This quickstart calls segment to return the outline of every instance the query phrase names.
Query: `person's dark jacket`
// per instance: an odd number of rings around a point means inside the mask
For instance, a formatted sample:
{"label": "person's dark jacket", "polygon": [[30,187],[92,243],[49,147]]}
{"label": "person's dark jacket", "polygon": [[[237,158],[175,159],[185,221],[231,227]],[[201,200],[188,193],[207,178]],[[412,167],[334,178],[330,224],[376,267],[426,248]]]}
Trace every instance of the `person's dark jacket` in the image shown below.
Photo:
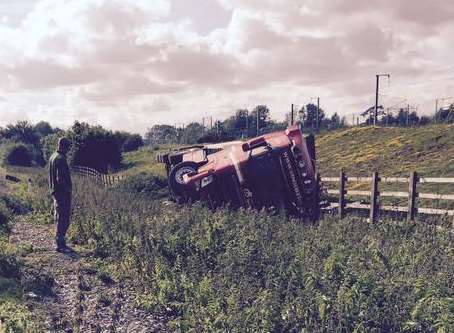
{"label": "person's dark jacket", "polygon": [[50,191],[52,195],[66,194],[71,194],[72,188],[72,184],[70,172],[68,164],[66,158],[65,154],[57,151],[50,157],[49,162],[49,183]]}

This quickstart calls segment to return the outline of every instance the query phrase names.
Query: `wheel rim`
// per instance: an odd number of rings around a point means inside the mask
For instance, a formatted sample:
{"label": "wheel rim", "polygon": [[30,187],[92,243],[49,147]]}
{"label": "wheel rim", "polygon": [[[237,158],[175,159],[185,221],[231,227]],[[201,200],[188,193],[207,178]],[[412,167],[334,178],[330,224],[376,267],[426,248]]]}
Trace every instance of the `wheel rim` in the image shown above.
{"label": "wheel rim", "polygon": [[175,176],[175,180],[178,184],[183,185],[185,184],[183,178],[184,175],[187,174],[197,171],[192,167],[188,166],[185,166],[176,171]]}

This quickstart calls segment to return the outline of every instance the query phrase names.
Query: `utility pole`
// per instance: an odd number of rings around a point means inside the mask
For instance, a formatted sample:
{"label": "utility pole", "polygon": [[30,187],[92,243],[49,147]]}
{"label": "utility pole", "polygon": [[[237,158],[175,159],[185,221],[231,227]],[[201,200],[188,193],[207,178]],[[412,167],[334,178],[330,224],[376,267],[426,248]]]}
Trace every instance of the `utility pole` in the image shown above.
{"label": "utility pole", "polygon": [[438,105],[438,97],[435,101],[435,110],[434,117],[435,123],[437,123],[437,119]]}
{"label": "utility pole", "polygon": [[259,136],[259,120],[260,110],[257,106],[257,123],[256,136]]}
{"label": "utility pole", "polygon": [[409,127],[409,120],[410,106],[411,105],[407,104],[407,109],[406,122],[406,126]]}
{"label": "utility pole", "polygon": [[379,89],[379,83],[380,77],[386,76],[386,77],[390,78],[390,74],[377,74],[376,77],[376,88],[375,101],[374,116],[373,120],[373,124],[376,125],[378,120],[378,107]]}
{"label": "utility pole", "polygon": [[246,138],[248,138],[249,132],[249,122],[248,118],[249,114],[248,113],[248,109],[246,109]]}
{"label": "utility pole", "polygon": [[291,107],[291,112],[290,125],[293,125],[294,123],[294,105],[292,102]]}

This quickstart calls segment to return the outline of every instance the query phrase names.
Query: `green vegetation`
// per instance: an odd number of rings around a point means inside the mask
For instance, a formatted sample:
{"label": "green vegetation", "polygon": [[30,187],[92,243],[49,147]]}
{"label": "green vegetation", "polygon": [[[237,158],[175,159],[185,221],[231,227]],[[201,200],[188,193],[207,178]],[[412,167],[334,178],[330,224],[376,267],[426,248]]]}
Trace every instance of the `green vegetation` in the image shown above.
{"label": "green vegetation", "polygon": [[141,135],[118,131],[109,131],[100,126],[91,126],[86,123],[75,122],[67,131],[52,127],[48,122],[39,122],[35,126],[25,121],[20,121],[15,124],[8,125],[4,128],[0,128],[0,158],[4,166],[44,166],[52,153],[56,150],[58,139],[63,136],[69,137],[73,144],[71,150],[68,155],[70,164],[88,166],[103,172],[110,170],[117,170],[121,163],[121,153],[137,150],[144,144]]}
{"label": "green vegetation", "polygon": [[118,269],[132,279],[140,281],[143,289],[138,292],[137,301],[144,307],[152,311],[161,311],[175,316],[174,327],[182,331],[334,331],[371,331],[448,332],[454,328],[453,274],[454,244],[452,234],[421,223],[401,224],[385,219],[374,225],[366,223],[364,219],[353,217],[341,221],[327,216],[318,226],[306,225],[300,221],[288,219],[282,216],[270,216],[262,212],[220,210],[214,213],[200,205],[190,208],[163,205],[160,201],[143,200],[124,193],[96,188],[87,183],[77,182],[75,202],[78,208],[73,215],[72,241],[91,247],[96,255],[106,262],[116,263]]}
{"label": "green vegetation", "polygon": [[[97,278],[107,285],[113,280],[131,280],[139,289],[135,290],[137,303],[145,309],[172,317],[173,329],[184,332],[196,331],[343,332],[450,332],[454,330],[454,238],[452,233],[420,221],[405,223],[383,218],[379,223],[369,225],[364,218],[353,216],[340,220],[328,215],[316,226],[282,216],[270,216],[264,212],[220,210],[214,212],[201,205],[186,207],[162,202],[165,191],[164,168],[155,163],[155,153],[173,146],[145,148],[125,154],[122,161],[123,171],[129,177],[112,188],[103,189],[81,179],[75,179],[72,222],[70,240],[93,254],[93,260],[100,263]],[[413,167],[428,175],[451,175],[452,167],[444,156],[453,156],[452,124],[411,129],[365,127],[348,129],[324,134],[318,138],[318,165],[324,175],[337,174],[341,167],[354,174],[368,174],[375,168],[388,175],[407,174]],[[31,191],[22,182],[14,186],[15,199],[9,198],[0,208],[7,220],[19,209],[33,209],[34,223],[51,221],[51,204],[44,175],[38,173],[30,176],[31,169],[14,169],[34,179]],[[22,303],[25,288],[16,277],[0,277],[0,283],[7,292],[0,295],[0,317],[14,325],[30,325],[30,314]],[[19,249],[13,251],[5,241],[2,253],[4,262],[16,268],[20,276]],[[101,306],[107,306],[113,301],[108,294],[100,294],[98,301]]]}
{"label": "green vegetation", "polygon": [[127,177],[115,184],[115,189],[123,192],[128,193],[139,195],[147,198],[156,200],[165,198],[168,196],[167,181],[165,178],[156,176],[145,172],[142,172],[137,174]]}
{"label": "green vegetation", "polygon": [[122,173],[128,176],[143,172],[163,177],[167,177],[166,176],[164,165],[156,163],[156,154],[165,152],[174,149],[177,145],[158,145],[151,147],[143,147],[136,151],[123,154],[122,164],[123,168]]}
{"label": "green vegetation", "polygon": [[32,157],[30,152],[24,144],[16,143],[12,142],[8,144],[4,144],[2,148],[3,152],[2,165],[20,166],[32,166]]}
{"label": "green vegetation", "polygon": [[22,280],[21,271],[20,252],[24,250],[17,248],[8,243],[8,235],[10,231],[14,216],[28,210],[27,205],[22,204],[17,198],[2,194],[0,197],[0,332],[35,332],[38,328],[33,321],[31,312],[24,304],[24,296],[27,291],[33,290],[33,288]]}
{"label": "green vegetation", "polygon": [[316,141],[318,157],[317,165],[322,175],[338,175],[343,167],[347,173],[358,175],[369,175],[372,171],[376,170],[385,175],[408,175],[410,171],[417,170],[421,175],[440,177],[454,175],[454,125],[432,125],[427,127],[409,128],[387,127],[356,127],[324,134],[319,136]]}

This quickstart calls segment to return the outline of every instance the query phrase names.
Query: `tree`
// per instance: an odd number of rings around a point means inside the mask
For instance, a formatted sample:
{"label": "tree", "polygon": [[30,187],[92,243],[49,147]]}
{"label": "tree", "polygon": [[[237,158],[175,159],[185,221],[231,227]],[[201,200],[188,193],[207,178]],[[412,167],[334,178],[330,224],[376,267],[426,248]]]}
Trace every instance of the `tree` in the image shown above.
{"label": "tree", "polygon": [[34,125],[34,130],[37,135],[37,136],[41,138],[51,134],[55,133],[55,131],[49,123],[44,121],[41,121]]}
{"label": "tree", "polygon": [[344,127],[346,122],[345,117],[342,117],[342,118],[335,112],[329,119],[325,119],[322,123],[322,127],[323,127],[329,130],[333,130],[338,129]]}
{"label": "tree", "polygon": [[181,139],[180,137],[180,141],[181,143],[190,144],[195,144],[204,133],[204,128],[201,123],[194,122],[187,125],[184,130]]}
{"label": "tree", "polygon": [[22,142],[26,144],[35,144],[39,143],[39,138],[35,131],[34,127],[27,121],[19,121],[14,125],[11,124],[1,131],[0,135],[4,138],[16,141],[17,142]]}
{"label": "tree", "polygon": [[145,143],[148,145],[154,145],[168,143],[178,143],[181,135],[181,131],[175,129],[175,127],[168,125],[155,125],[148,129],[145,135]]}
{"label": "tree", "polygon": [[90,167],[102,172],[106,172],[111,169],[115,169],[119,167],[122,159],[120,147],[119,148],[114,134],[110,131],[106,130],[100,126],[91,126],[86,123],[81,123],[76,121],[66,134],[72,142],[71,150],[68,154],[68,158],[71,165],[78,165]]}
{"label": "tree", "polygon": [[317,126],[317,111],[318,113],[318,124],[320,128],[320,126],[325,118],[325,113],[323,109],[318,110],[318,109],[317,105],[310,103],[309,103],[299,111],[299,115],[303,125],[303,127],[308,128],[316,128]]}
{"label": "tree", "polygon": [[231,135],[235,135],[235,136],[241,133],[246,133],[248,126],[250,129],[251,125],[249,115],[249,111],[246,109],[239,109],[234,113],[236,114],[228,118],[223,122],[222,122],[224,130],[227,132]]}
{"label": "tree", "polygon": [[405,127],[407,123],[407,110],[403,108],[400,108],[397,116],[396,117],[396,125],[398,126]]}
{"label": "tree", "polygon": [[132,134],[134,135],[129,135],[128,137],[124,142],[122,146],[122,150],[123,152],[127,152],[134,151],[138,149],[142,146],[143,146],[143,140],[141,136],[137,134]]}
{"label": "tree", "polygon": [[259,134],[265,132],[266,130],[265,128],[269,125],[270,119],[270,111],[266,105],[259,105],[255,107],[253,111],[249,113],[249,125],[250,123],[249,130],[249,136],[257,134],[257,114],[258,116],[258,122]]}
{"label": "tree", "polygon": [[136,150],[143,145],[143,141],[142,137],[138,134],[133,134],[123,131],[115,131],[113,134],[114,136],[118,146],[122,152],[127,152]]}

